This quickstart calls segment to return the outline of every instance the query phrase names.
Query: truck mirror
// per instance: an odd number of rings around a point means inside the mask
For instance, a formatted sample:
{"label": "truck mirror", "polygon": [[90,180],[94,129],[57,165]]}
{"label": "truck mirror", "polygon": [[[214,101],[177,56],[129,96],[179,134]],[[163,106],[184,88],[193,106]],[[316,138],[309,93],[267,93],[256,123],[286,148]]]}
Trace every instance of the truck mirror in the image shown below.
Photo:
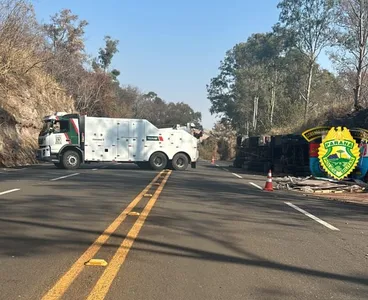
{"label": "truck mirror", "polygon": [[242,136],[237,136],[237,143],[236,141],[237,146],[239,146],[240,147],[242,143]]}
{"label": "truck mirror", "polygon": [[198,139],[200,139],[203,135],[203,131],[201,131],[198,133],[194,132],[194,137]]}

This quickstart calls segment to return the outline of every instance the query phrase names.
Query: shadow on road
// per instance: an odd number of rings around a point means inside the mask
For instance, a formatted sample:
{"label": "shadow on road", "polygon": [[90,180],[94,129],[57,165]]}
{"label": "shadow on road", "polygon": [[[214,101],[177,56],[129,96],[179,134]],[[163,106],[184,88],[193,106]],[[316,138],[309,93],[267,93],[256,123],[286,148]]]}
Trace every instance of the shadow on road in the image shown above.
{"label": "shadow on road", "polygon": [[[320,278],[335,280],[368,286],[368,276],[364,273],[353,276],[344,275],[293,266],[262,259],[251,253],[243,253],[253,258],[247,258],[239,256],[225,255],[208,251],[199,250],[194,248],[181,246],[174,244],[158,242],[152,239],[136,238],[136,243],[159,247],[163,250],[149,250],[135,246],[133,251],[139,251],[155,253],[167,256],[178,256],[200,260],[222,262],[246,266],[253,266],[259,268],[271,269]],[[20,237],[15,236],[4,239],[6,242],[14,245],[27,243],[30,249],[35,249],[38,247],[43,247],[54,248],[58,245],[59,251],[63,248],[67,248],[71,245],[76,244],[84,245],[87,247],[90,243],[81,239],[72,240],[67,238],[54,240],[50,238]],[[86,233],[96,235],[101,232],[85,229],[81,229],[70,227],[51,225],[35,222],[15,221],[1,218],[0,222],[5,223],[13,223],[31,226],[37,226],[61,230],[69,233]],[[113,234],[112,237],[118,237],[123,239],[127,236]],[[103,247],[116,247],[120,245],[108,244]],[[1,248],[2,255],[6,255],[6,250]],[[20,255],[16,253],[11,252],[12,255]]]}
{"label": "shadow on road", "polygon": [[[101,164],[95,163],[91,164],[82,165],[79,169],[71,170],[60,169],[56,168],[53,164],[30,166],[28,167],[8,169],[2,171],[0,170],[0,183],[5,182],[17,180],[21,181],[28,180],[47,180],[56,177],[68,175],[74,173],[81,173],[92,172],[96,170],[94,169],[120,172],[134,172],[134,176],[138,173],[151,173],[153,174],[158,171],[150,169],[144,168],[140,168],[136,165],[131,163],[121,164]],[[101,177],[105,175],[100,174]]]}
{"label": "shadow on road", "polygon": [[[289,227],[300,230],[311,230],[296,222],[305,217],[297,213],[290,213],[287,219],[276,219],[275,215],[288,209],[280,199],[288,201],[295,199],[295,195],[284,195],[260,191],[246,185],[226,180],[220,172],[203,174],[198,172],[181,172],[172,174],[160,198],[158,203],[146,222],[150,229],[150,238],[137,237],[133,251],[176,257],[184,257],[204,261],[213,261],[275,270],[317,278],[322,278],[356,284],[366,288],[368,284],[367,273],[345,275],[286,264],[264,258],[257,254],[247,250],[247,245],[239,245],[229,229],[224,225],[228,221],[258,224],[264,224],[280,232]],[[129,173],[115,172],[113,176],[102,176],[96,173],[83,177],[77,176],[72,179],[48,185],[43,195],[24,196],[16,199],[5,197],[0,199],[0,238],[2,242],[0,257],[18,256],[27,257],[58,253],[67,250],[86,248],[103,232],[94,228],[105,228],[137,194],[148,184],[154,175],[152,171],[141,177],[137,188],[138,177]],[[156,227],[168,228],[178,234],[182,234],[208,240],[224,247],[235,254],[223,254],[168,242],[161,242],[155,239]],[[367,221],[367,206],[341,204],[315,200],[319,210],[319,217],[339,217],[348,220]],[[172,201],[186,208],[183,214],[166,207],[161,214],[157,214],[157,206],[162,201]],[[184,214],[206,214],[206,218],[199,218],[195,221]],[[262,218],[250,214],[244,215],[245,210],[258,212]],[[108,220],[100,223],[101,227],[88,225],[103,219]],[[122,234],[115,234],[111,236],[121,239],[127,238]],[[108,244],[103,247],[117,247],[119,244]],[[259,231],[259,237],[266,233]],[[136,190],[128,192],[136,185]],[[121,192],[117,194],[117,185]],[[219,234],[213,234],[215,229]],[[126,194],[120,193],[127,190]]]}

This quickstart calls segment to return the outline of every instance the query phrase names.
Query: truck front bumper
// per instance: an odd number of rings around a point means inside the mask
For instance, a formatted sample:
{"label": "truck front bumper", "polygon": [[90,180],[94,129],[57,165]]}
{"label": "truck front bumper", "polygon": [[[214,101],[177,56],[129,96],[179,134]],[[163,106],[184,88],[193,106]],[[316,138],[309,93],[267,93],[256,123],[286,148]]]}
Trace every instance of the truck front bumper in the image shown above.
{"label": "truck front bumper", "polygon": [[197,164],[197,159],[198,161],[199,153],[197,149],[197,154],[195,158],[195,160],[194,158],[191,162],[191,168],[196,168]]}
{"label": "truck front bumper", "polygon": [[59,162],[59,160],[56,154],[52,154],[51,151],[50,147],[43,147],[36,150],[36,158],[38,161],[47,162]]}

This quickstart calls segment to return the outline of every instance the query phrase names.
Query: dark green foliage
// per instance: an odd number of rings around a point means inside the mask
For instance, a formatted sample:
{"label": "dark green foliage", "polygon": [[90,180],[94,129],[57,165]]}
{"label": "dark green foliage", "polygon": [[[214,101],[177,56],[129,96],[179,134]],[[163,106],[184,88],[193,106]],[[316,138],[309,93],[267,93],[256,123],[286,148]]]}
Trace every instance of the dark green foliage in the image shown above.
{"label": "dark green foliage", "polygon": [[308,120],[314,118],[339,105],[343,100],[341,96],[346,90],[347,86],[340,78],[321,68],[317,62],[318,57],[322,50],[332,44],[336,31],[334,26],[337,10],[337,2],[332,0],[283,0],[279,2],[280,14],[280,22],[275,25],[272,32],[252,34],[245,42],[237,44],[227,52],[224,60],[220,62],[219,73],[216,77],[212,78],[207,86],[208,98],[211,103],[210,113],[223,117],[230,121],[233,127],[238,133],[251,135],[275,132],[292,132]]}
{"label": "dark green foliage", "polygon": [[102,68],[105,72],[109,67],[111,64],[113,56],[114,56],[118,51],[117,47],[119,42],[118,40],[112,40],[110,36],[105,36],[104,40],[105,42],[105,48],[100,48],[99,52],[98,61],[97,65]]}
{"label": "dark green foliage", "polygon": [[141,100],[135,104],[137,104],[135,108],[134,116],[138,118],[143,118],[148,120],[157,126],[162,127],[171,127],[177,124],[185,125],[193,122],[198,127],[200,127],[201,117],[201,112],[195,112],[189,105],[182,102],[176,103],[172,102],[168,103],[161,98],[154,92],[150,92],[141,96]]}

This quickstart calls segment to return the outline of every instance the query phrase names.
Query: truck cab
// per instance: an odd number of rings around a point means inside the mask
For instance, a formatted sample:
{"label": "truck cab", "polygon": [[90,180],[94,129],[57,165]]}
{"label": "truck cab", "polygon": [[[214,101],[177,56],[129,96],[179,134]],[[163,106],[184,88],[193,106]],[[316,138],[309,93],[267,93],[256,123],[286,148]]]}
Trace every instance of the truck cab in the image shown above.
{"label": "truck cab", "polygon": [[[58,166],[60,162],[59,156],[66,147],[75,148],[80,148],[80,139],[78,127],[79,127],[78,116],[77,114],[72,115],[64,112],[58,112],[53,115],[44,117],[43,121],[43,125],[38,138],[39,149],[37,150],[36,159],[43,161],[54,162]],[[80,149],[79,150],[81,155]]]}

